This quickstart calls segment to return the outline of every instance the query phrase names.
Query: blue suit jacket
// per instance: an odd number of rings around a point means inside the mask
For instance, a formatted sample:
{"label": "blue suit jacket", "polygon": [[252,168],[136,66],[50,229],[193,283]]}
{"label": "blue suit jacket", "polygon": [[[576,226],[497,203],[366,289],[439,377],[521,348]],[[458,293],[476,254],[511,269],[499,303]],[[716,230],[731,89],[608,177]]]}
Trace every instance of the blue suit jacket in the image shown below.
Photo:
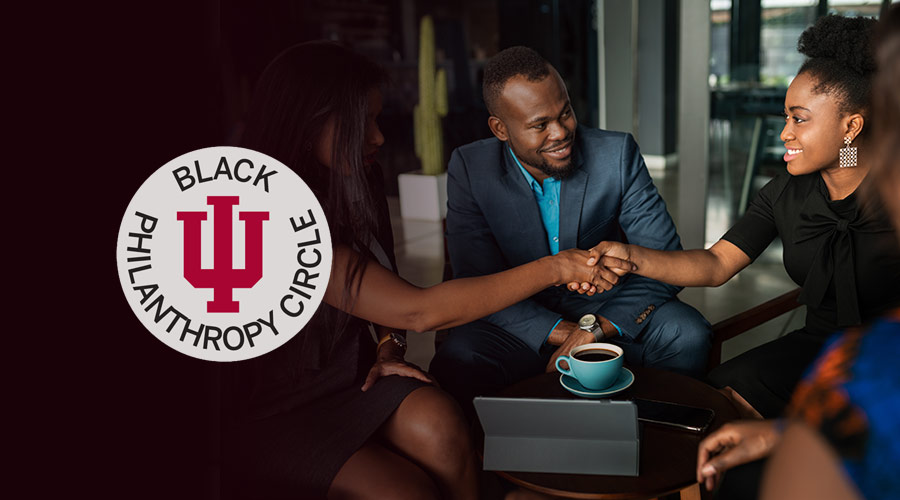
{"label": "blue suit jacket", "polygon": [[[510,155],[504,142],[492,137],[453,150],[448,169],[447,237],[452,268],[456,277],[478,276],[497,272],[526,263],[550,254],[547,237],[533,192]],[[560,250],[576,247],[587,250],[603,240],[622,241],[623,231],[628,242],[655,249],[677,250],[682,248],[672,220],[648,173],[635,141],[630,134],[578,127],[573,161],[579,166],[561,185],[559,230]],[[629,275],[610,291],[590,297],[569,291],[563,286],[549,288],[524,301],[484,318],[521,339],[535,351],[540,350],[548,333],[560,317],[574,321],[587,312],[598,313],[618,325],[626,336],[634,338],[641,332],[643,320],[657,307],[677,294],[680,288],[636,275]]]}

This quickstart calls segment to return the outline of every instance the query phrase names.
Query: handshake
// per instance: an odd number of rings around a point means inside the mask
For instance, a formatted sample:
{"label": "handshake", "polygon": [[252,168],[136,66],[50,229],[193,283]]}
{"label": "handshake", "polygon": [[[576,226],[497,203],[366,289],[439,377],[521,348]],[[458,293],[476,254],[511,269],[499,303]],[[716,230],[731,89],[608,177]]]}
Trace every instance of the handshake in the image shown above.
{"label": "handshake", "polygon": [[558,270],[556,286],[565,284],[569,290],[588,295],[609,290],[617,283],[620,277],[637,270],[637,266],[631,261],[629,245],[613,241],[604,241],[589,250],[574,249],[564,250],[551,257],[556,265]]}

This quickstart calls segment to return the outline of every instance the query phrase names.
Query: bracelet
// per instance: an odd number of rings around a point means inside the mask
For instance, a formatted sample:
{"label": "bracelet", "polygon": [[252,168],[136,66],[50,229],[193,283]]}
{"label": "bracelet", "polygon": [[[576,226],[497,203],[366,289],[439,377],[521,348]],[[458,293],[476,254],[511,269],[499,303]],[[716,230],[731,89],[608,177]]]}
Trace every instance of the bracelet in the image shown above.
{"label": "bracelet", "polygon": [[386,342],[391,341],[393,342],[400,348],[405,352],[407,348],[407,344],[405,338],[399,334],[395,332],[391,332],[390,334],[382,338],[378,343],[376,350],[380,349],[381,345]]}

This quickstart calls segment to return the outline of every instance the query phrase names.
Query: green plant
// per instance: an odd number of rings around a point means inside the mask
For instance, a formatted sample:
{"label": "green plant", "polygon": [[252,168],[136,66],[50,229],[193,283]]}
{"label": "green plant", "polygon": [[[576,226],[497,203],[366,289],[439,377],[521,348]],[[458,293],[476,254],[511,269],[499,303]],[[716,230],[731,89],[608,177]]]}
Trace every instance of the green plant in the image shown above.
{"label": "green plant", "polygon": [[419,61],[419,102],[414,108],[413,114],[414,124],[415,152],[421,162],[423,174],[438,175],[444,171],[442,126],[441,118],[447,115],[448,107],[446,71],[442,68],[435,71],[435,47],[433,19],[427,15],[421,19],[420,26]]}

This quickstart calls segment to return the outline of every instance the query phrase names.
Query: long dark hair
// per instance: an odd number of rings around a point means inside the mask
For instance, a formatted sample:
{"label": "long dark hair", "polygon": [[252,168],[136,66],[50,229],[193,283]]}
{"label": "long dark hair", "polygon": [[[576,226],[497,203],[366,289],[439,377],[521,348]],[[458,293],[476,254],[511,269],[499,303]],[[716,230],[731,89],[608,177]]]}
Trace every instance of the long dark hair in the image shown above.
{"label": "long dark hair", "polygon": [[[351,263],[343,298],[346,311],[351,307],[354,288],[358,290],[361,274],[372,255],[369,249],[373,238],[379,229],[375,197],[384,194],[372,192],[373,178],[380,175],[364,164],[365,132],[369,92],[382,86],[386,81],[386,74],[379,66],[362,56],[334,43],[318,41],[304,43],[288,48],[274,59],[260,77],[248,113],[241,145],[272,156],[296,171],[315,193],[324,208],[334,245],[348,245],[360,252],[360,256]],[[315,151],[328,119],[334,119],[334,137],[330,169],[316,161]],[[340,314],[341,320],[329,326],[339,332],[345,327],[349,318]]]}

